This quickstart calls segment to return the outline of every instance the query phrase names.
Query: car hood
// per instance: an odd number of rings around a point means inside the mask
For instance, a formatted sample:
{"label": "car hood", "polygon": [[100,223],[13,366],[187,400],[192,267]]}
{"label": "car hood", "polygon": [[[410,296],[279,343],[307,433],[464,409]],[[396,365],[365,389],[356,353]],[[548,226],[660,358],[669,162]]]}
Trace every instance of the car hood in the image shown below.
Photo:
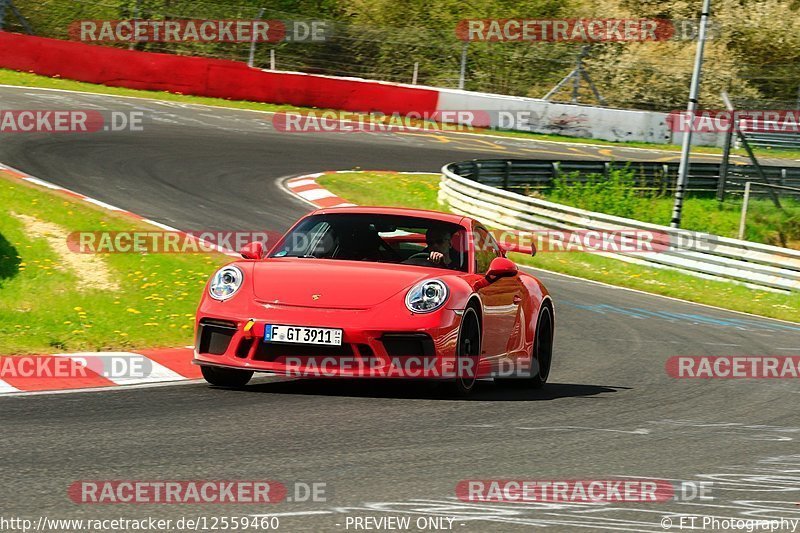
{"label": "car hood", "polygon": [[289,258],[263,260],[254,265],[253,276],[253,289],[255,298],[264,302],[286,305],[318,308],[367,309],[381,303],[425,278],[435,277],[438,269],[429,269],[415,266],[318,259]]}

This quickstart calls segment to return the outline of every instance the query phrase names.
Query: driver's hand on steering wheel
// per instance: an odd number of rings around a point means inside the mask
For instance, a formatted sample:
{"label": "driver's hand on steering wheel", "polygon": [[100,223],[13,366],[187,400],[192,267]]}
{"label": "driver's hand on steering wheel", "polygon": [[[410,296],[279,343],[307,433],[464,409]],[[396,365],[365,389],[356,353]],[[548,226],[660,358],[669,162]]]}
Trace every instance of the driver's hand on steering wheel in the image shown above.
{"label": "driver's hand on steering wheel", "polygon": [[429,258],[428,258],[431,263],[438,264],[446,264],[445,261],[445,257],[443,253],[435,251],[431,251],[433,252],[430,252]]}

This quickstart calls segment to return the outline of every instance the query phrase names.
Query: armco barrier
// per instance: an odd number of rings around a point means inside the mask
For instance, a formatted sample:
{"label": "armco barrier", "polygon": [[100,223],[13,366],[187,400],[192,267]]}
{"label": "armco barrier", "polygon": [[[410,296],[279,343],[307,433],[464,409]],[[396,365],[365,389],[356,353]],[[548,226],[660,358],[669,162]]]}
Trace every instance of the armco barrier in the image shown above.
{"label": "armco barrier", "polygon": [[[769,132],[748,131],[744,134],[751,147],[762,147],[780,150],[800,150],[800,133],[794,132]],[[735,146],[739,149],[741,143],[737,136],[735,140]]]}
{"label": "armco barrier", "polygon": [[[585,182],[590,175],[608,175],[612,170],[629,169],[634,175],[635,186],[639,188],[652,188],[660,190],[673,190],[678,172],[679,163],[631,161],[527,160],[497,159],[483,159],[453,163],[452,170],[457,174],[485,184],[509,190],[534,190],[552,187],[554,178],[559,177],[567,179],[569,183]],[[717,193],[720,170],[720,163],[691,162],[689,166],[686,189],[691,192]],[[745,181],[760,181],[757,168],[751,165],[730,165],[726,182],[726,192],[743,192]],[[792,187],[800,187],[800,167],[762,166],[762,170],[771,184]]]}
{"label": "armco barrier", "polygon": [[504,190],[474,181],[457,173],[458,164],[453,163],[443,166],[439,192],[439,203],[447,203],[453,211],[476,217],[497,228],[527,231],[538,229],[611,231],[625,229],[650,231],[654,234],[668,236],[670,247],[664,251],[648,253],[600,253],[603,255],[630,262],[665,268],[677,269],[699,277],[740,282],[752,287],[779,291],[800,290],[800,251],[682,230],[570,207]]}
{"label": "armco barrier", "polygon": [[104,46],[30,36],[0,31],[0,67],[87,82],[138,89],[165,91],[201,96],[354,111],[393,113],[432,113],[436,111],[438,96],[437,90],[403,86],[387,83],[283,72],[273,72],[250,68],[246,64],[232,61],[136,51]]}

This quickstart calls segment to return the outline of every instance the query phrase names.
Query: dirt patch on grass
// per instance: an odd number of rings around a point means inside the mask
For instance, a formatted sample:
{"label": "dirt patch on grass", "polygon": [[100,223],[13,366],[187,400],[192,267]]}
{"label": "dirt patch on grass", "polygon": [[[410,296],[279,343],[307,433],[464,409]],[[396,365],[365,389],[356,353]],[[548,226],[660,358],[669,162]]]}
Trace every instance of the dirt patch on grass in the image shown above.
{"label": "dirt patch on grass", "polygon": [[67,243],[68,231],[64,228],[54,223],[43,221],[32,216],[13,213],[9,213],[24,224],[26,233],[31,237],[45,239],[53,250],[60,258],[62,266],[72,271],[78,278],[77,289],[82,291],[92,289],[108,291],[118,291],[120,288],[118,283],[114,278],[107,264],[97,255],[77,253],[70,250]]}

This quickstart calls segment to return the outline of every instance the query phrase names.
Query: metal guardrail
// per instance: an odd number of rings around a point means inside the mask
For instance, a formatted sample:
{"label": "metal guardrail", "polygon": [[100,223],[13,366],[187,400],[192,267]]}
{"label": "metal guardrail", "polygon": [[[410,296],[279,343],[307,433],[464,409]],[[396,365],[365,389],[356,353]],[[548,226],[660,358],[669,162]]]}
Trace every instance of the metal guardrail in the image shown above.
{"label": "metal guardrail", "polygon": [[[452,163],[454,173],[484,184],[509,190],[534,190],[552,187],[554,178],[563,177],[570,183],[586,182],[590,175],[607,175],[613,171],[627,168],[634,172],[637,187],[673,191],[679,163],[644,162],[541,160],[486,159]],[[715,193],[718,188],[721,164],[715,163],[696,163],[690,163],[687,190],[691,192]],[[759,176],[757,169],[751,165],[729,165],[726,183],[726,192],[743,192],[746,181],[757,181]],[[761,166],[771,184],[787,187],[800,187],[800,167]]]}
{"label": "metal guardrail", "polygon": [[[759,147],[780,150],[800,150],[800,132],[798,132],[796,115],[800,115],[800,110],[793,112],[777,112],[778,117],[783,114],[783,118],[777,121],[770,121],[752,118],[743,118],[737,123],[739,132],[744,136],[744,140],[752,147]],[[735,145],[738,149],[742,145],[741,138],[737,137]]]}
{"label": "metal guardrail", "polygon": [[800,133],[788,132],[763,132],[745,131],[744,134],[749,144],[754,147],[761,147],[770,148],[778,150],[800,150]]}
{"label": "metal guardrail", "polygon": [[480,172],[475,166],[479,161],[453,163],[443,166],[439,192],[439,202],[448,203],[453,211],[476,217],[497,228],[530,231],[548,229],[567,231],[593,230],[598,231],[617,231],[624,229],[647,231],[664,236],[669,240],[669,246],[658,252],[638,253],[597,253],[624,261],[656,267],[676,269],[699,277],[737,282],[760,289],[785,291],[800,290],[800,251],[652,224],[575,208],[527,196],[474,179],[469,169]]}

